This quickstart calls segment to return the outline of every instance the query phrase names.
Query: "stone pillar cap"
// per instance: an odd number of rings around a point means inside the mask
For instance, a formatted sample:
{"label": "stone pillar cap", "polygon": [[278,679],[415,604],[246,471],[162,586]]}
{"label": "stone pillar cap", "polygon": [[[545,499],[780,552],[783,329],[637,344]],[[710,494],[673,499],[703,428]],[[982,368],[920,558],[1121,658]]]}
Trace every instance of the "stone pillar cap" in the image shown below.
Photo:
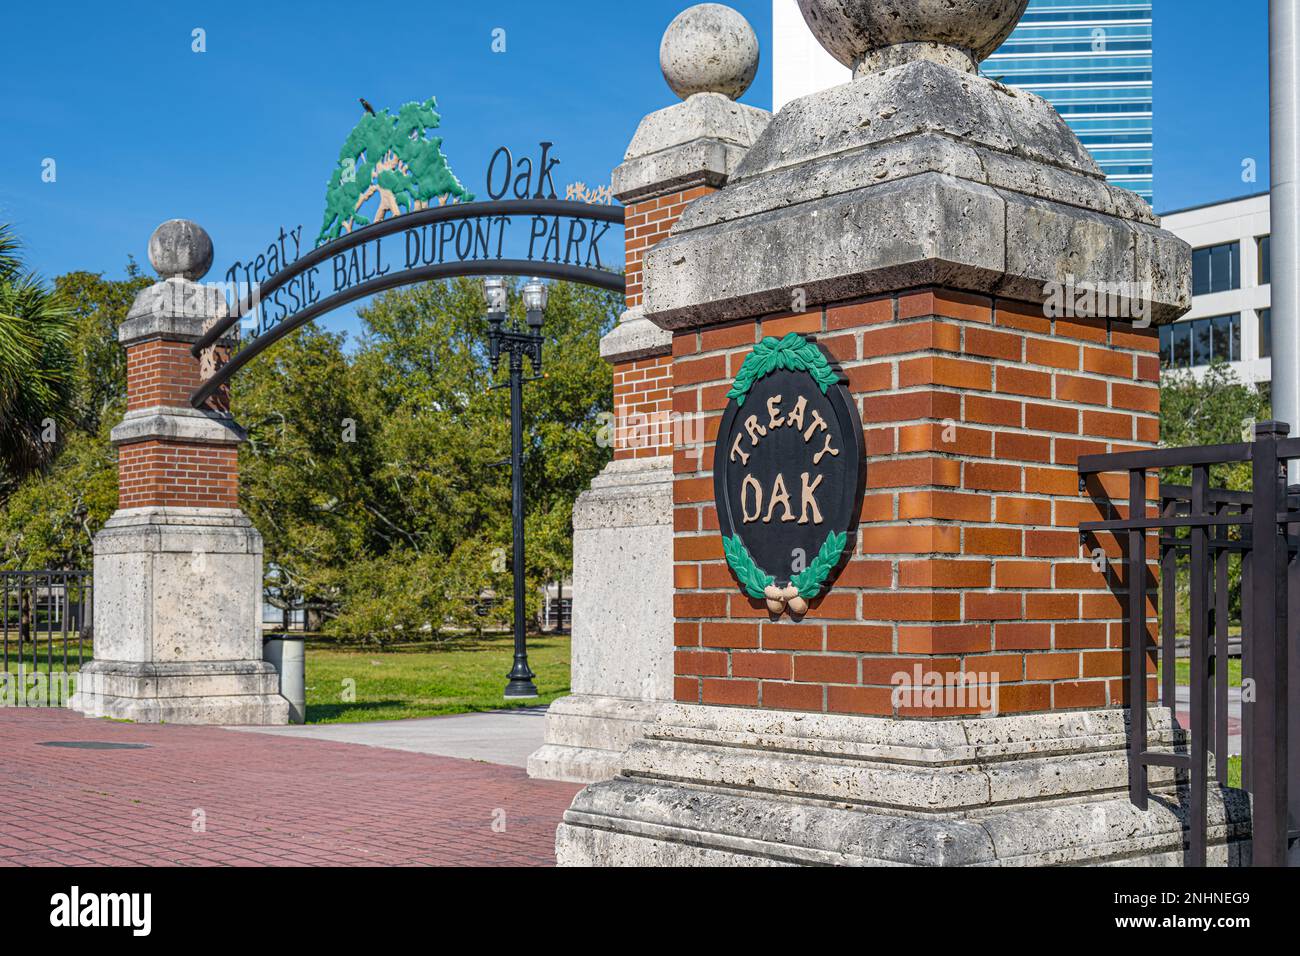
{"label": "stone pillar cap", "polygon": [[627,362],[666,354],[671,350],[672,334],[658,327],[646,319],[643,306],[635,306],[623,312],[617,325],[600,340],[600,357],[611,363]]}
{"label": "stone pillar cap", "polygon": [[612,174],[613,193],[621,202],[630,203],[701,186],[722,187],[771,118],[770,112],[735,101],[752,83],[759,61],[758,39],[748,21],[734,9],[711,2],[687,8],[670,23],[661,42],[660,65],[668,85],[685,101],[647,115],[639,125],[620,166]]}
{"label": "stone pillar cap", "polygon": [[676,94],[684,100],[697,93],[714,92],[735,100],[749,88],[757,71],[760,53],[757,37],[745,17],[730,7],[715,3],[704,3],[690,7],[674,18],[665,32],[660,46],[660,65],[665,79]]}
{"label": "stone pillar cap", "polygon": [[[759,63],[758,39],[748,21],[734,9],[715,3],[703,3],[683,11],[667,27],[660,47],[660,65],[667,83],[684,101],[651,113],[642,119],[620,166],[612,174],[613,195],[624,204],[640,203],[702,187],[719,188],[725,185],[772,118],[770,112],[735,101],[751,85]],[[648,322],[639,306],[626,310],[617,326],[601,340],[601,354],[608,362],[617,363],[664,355],[671,351],[671,334]]]}
{"label": "stone pillar cap", "polygon": [[647,115],[640,124],[625,155],[624,162],[612,172],[613,193],[621,202],[628,203],[699,186],[719,187],[725,184],[771,119],[771,114],[765,110],[735,102],[720,93],[703,92],[692,95],[685,101]]}
{"label": "stone pillar cap", "polygon": [[[156,339],[178,342],[197,342],[211,326],[228,315],[228,305],[222,288],[199,283],[211,267],[214,257],[213,243],[207,232],[193,221],[173,218],[160,224],[151,235],[148,246],[150,262],[161,277],[160,281],[138,293],[126,318],[119,329],[119,342],[125,347],[138,342]],[[237,330],[221,339],[220,345],[229,346],[237,340]]]}
{"label": "stone pillar cap", "polygon": [[1191,307],[1190,246],[1159,227],[1159,221],[1143,199],[1109,182],[1063,119],[1041,97],[922,58],[792,101],[768,124],[721,191],[692,201],[668,235],[644,255],[643,304],[649,322],[675,330],[788,310],[793,290],[802,289],[809,307],[932,284],[1032,303],[1043,303],[1064,286],[1118,290],[1117,297],[1149,307],[1154,322],[1172,321]]}
{"label": "stone pillar cap", "polygon": [[[228,315],[228,305],[222,288],[199,283],[180,277],[172,277],[141,290],[137,295],[127,316],[119,328],[119,342],[125,347],[150,339],[193,343],[199,341],[210,327]],[[233,329],[217,343],[227,347],[237,341],[237,329]]]}
{"label": "stone pillar cap", "polygon": [[183,219],[171,219],[157,226],[149,241],[148,250],[150,262],[163,280],[181,277],[193,281],[199,281],[210,270],[214,257],[213,243],[207,232],[194,222]]}
{"label": "stone pillar cap", "polygon": [[115,447],[147,441],[162,441],[185,444],[210,445],[240,445],[248,438],[243,429],[234,422],[229,413],[168,406],[157,406],[130,411],[124,416],[123,421],[112,429],[111,440]]}
{"label": "stone pillar cap", "polygon": [[842,63],[854,70],[855,78],[922,58],[970,73],[976,73],[979,62],[996,50],[1014,29],[1027,8],[1028,0],[797,0],[807,24],[822,46]]}

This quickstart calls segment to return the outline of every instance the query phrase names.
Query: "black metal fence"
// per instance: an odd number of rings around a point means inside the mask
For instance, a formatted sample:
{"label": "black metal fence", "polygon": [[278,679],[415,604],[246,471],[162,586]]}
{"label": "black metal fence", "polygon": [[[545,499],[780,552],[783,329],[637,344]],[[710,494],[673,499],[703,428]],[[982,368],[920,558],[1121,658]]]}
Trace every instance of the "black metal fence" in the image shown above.
{"label": "black metal fence", "polygon": [[[1287,439],[1287,425],[1270,421],[1256,426],[1255,442],[1086,456],[1078,461],[1081,489],[1112,505],[1113,518],[1080,524],[1081,536],[1113,533],[1121,545],[1124,567],[1130,713],[1130,795],[1136,807],[1148,807],[1148,767],[1169,766],[1188,775],[1189,864],[1204,866],[1207,854],[1209,755],[1214,753],[1217,783],[1227,785],[1229,770],[1230,665],[1234,595],[1238,597],[1242,672],[1242,787],[1252,795],[1252,857],[1255,865],[1285,866],[1300,823],[1300,693],[1300,650],[1295,648],[1300,609],[1289,606],[1300,599],[1300,495],[1286,485],[1287,461],[1300,458],[1300,439]],[[1151,655],[1160,663],[1159,701],[1178,712],[1176,680],[1180,574],[1188,581],[1189,678],[1185,753],[1148,751],[1146,702]],[[1250,463],[1251,492],[1212,488],[1212,472],[1223,465]],[[1159,485],[1159,513],[1150,515],[1149,474],[1172,468],[1190,469],[1191,485]],[[1149,607],[1156,594],[1148,532],[1159,532],[1156,552],[1160,567],[1158,645],[1151,639]],[[1127,472],[1127,499],[1117,506],[1105,492],[1104,474]],[[1233,588],[1234,571],[1241,583]]]}
{"label": "black metal fence", "polygon": [[93,657],[93,585],[90,571],[0,571],[0,663],[0,706],[57,706],[65,703],[70,690],[69,676]]}
{"label": "black metal fence", "polygon": [[547,596],[544,600],[541,618],[541,629],[546,632],[565,634],[571,633],[572,625],[572,598],[556,598]]}

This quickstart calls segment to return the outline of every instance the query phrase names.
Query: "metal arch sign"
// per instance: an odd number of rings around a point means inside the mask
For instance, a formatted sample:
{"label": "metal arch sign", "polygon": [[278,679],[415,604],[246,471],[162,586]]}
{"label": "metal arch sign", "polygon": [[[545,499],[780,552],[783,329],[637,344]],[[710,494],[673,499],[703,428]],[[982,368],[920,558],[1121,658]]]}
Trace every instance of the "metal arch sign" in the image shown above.
{"label": "metal arch sign", "polygon": [[795,332],[780,339],[766,337],[745,359],[728,394],[729,401],[720,424],[714,455],[714,493],[726,559],[744,594],[766,602],[769,612],[778,616],[788,610],[796,619],[807,612],[809,602],[826,593],[840,568],[853,553],[865,481],[865,451],[861,424],[852,395],[820,346]]}
{"label": "metal arch sign", "polygon": [[[246,316],[260,314],[254,337],[190,396],[193,407],[201,407],[225,382],[263,350],[305,324],[343,305],[396,287],[450,277],[500,275],[531,276],[582,283],[622,293],[626,289],[624,276],[601,267],[597,243],[609,226],[623,223],[623,208],[558,200],[511,200],[432,207],[364,227],[309,252],[240,299],[236,308],[192,347],[192,354],[199,357]],[[528,258],[497,257],[503,244],[502,233],[521,216],[530,220],[530,247]]]}
{"label": "metal arch sign", "polygon": [[[324,221],[314,249],[302,254],[303,227],[279,231],[277,238],[249,262],[236,261],[225,274],[225,288],[233,291],[230,313],[206,332],[191,350],[196,359],[215,356],[214,346],[241,321],[252,335],[224,364],[204,360],[205,370],[217,366],[189,398],[194,408],[201,408],[233,375],[271,345],[320,316],[355,301],[396,287],[458,276],[532,276],[575,282],[624,293],[626,278],[603,264],[600,243],[613,225],[623,225],[624,213],[620,206],[558,198],[552,174],[559,161],[550,152],[552,143],[542,143],[536,168],[527,156],[515,163],[508,149],[497,149],[488,168],[489,201],[477,202],[450,170],[441,150],[441,139],[427,134],[440,121],[432,100],[404,105],[397,114],[377,113],[363,101],[367,113],[346,140],[327,186]],[[378,202],[373,221],[361,211],[371,198]],[[568,195],[588,195],[580,183]],[[503,198],[508,188],[516,198]]]}

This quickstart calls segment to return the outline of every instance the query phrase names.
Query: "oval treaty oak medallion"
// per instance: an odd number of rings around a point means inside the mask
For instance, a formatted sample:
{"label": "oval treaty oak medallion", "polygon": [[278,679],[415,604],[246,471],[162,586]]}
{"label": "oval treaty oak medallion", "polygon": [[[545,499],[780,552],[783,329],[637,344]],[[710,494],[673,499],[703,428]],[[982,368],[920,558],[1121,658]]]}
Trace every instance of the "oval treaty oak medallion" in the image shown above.
{"label": "oval treaty oak medallion", "polygon": [[795,332],[781,339],[766,337],[746,358],[732,385],[715,447],[714,491],[726,559],[742,590],[751,598],[765,601],[771,614],[804,615],[810,601],[828,591],[840,566],[852,552],[865,480],[865,460],[862,429],[854,401],[840,375],[819,346]]}

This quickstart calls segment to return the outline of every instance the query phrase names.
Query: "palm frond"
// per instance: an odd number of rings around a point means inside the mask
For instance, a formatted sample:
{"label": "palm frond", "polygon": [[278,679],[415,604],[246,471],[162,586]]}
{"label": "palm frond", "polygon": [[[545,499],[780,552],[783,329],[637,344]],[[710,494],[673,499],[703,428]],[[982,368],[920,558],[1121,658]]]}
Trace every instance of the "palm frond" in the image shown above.
{"label": "palm frond", "polygon": [[0,284],[12,280],[21,270],[21,263],[18,253],[21,244],[9,224],[0,223]]}
{"label": "palm frond", "polygon": [[35,275],[24,270],[17,254],[18,243],[10,227],[0,224],[0,470],[5,485],[48,464],[57,450],[63,426],[70,421],[74,364],[72,346],[76,323],[72,310]]}

